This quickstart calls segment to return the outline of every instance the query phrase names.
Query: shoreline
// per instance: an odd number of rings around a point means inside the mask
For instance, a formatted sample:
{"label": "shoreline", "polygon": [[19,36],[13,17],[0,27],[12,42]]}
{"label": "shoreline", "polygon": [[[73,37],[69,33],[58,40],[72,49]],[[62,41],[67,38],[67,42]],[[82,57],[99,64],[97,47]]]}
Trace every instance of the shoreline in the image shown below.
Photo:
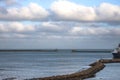
{"label": "shoreline", "polygon": [[102,70],[103,68],[104,70],[105,64],[112,63],[120,63],[120,59],[101,59],[99,60],[94,62],[88,65],[90,66],[91,66],[91,67],[85,70],[82,70],[82,71],[70,74],[62,75],[53,76],[40,78],[24,79],[27,80],[81,80],[86,79],[92,77],[94,77],[96,73]]}
{"label": "shoreline", "polygon": [[98,52],[96,53],[105,52],[111,52],[113,50],[111,49],[0,49],[0,52],[51,52],[64,51],[78,52],[90,52],[95,53]]}
{"label": "shoreline", "polygon": [[57,52],[57,49],[8,49],[6,50],[0,50],[0,52]]}

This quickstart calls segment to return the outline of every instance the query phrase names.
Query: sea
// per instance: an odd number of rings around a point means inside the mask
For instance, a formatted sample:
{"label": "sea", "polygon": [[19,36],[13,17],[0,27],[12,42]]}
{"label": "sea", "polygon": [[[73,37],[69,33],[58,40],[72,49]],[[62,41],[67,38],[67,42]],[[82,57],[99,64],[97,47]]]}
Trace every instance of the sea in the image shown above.
{"label": "sea", "polygon": [[[0,52],[0,80],[6,80],[9,78],[11,80],[12,80],[13,77],[13,80],[21,80],[35,78],[45,77],[59,75],[69,74],[81,71],[82,70],[86,69],[90,67],[89,64],[94,62],[100,59],[110,59],[112,58],[112,54],[108,52],[73,52],[70,50],[58,50],[60,51],[50,52],[40,52],[28,51],[24,52],[19,51],[7,52]],[[109,63],[111,64],[106,64],[106,66],[104,69],[97,73],[95,77],[86,79],[84,80],[120,80],[120,63]]]}

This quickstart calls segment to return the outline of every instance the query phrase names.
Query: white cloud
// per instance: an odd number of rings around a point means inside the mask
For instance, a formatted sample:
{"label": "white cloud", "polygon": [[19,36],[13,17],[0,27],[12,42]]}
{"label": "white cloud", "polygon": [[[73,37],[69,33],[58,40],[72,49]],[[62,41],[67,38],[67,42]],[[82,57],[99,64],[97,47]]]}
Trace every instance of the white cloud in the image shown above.
{"label": "white cloud", "polygon": [[57,0],[59,1],[55,1],[51,6],[51,10],[61,19],[66,20],[74,20],[83,21],[87,21],[94,20],[94,19],[96,15],[94,9],[92,7],[88,7],[76,4],[65,0],[60,1],[62,0]]}
{"label": "white cloud", "polygon": [[99,27],[101,26],[96,27],[92,27],[88,25],[86,28],[85,26],[80,24],[79,26],[77,23],[77,27],[75,23],[74,25],[70,27],[70,26],[67,22],[65,27],[64,25],[65,24],[64,22],[63,26],[56,22],[52,23],[54,22],[43,22],[39,24],[25,24],[18,22],[10,22],[8,23],[0,23],[0,37],[14,37],[18,38],[16,37],[22,38],[20,37],[29,38],[27,37],[32,38],[37,38],[35,37],[40,38],[38,37],[45,38],[43,37],[51,38],[49,37],[54,38],[69,38],[70,36],[70,38],[74,37],[72,38],[78,37],[76,38],[82,37],[86,37],[90,36],[88,37],[95,36],[93,37],[103,36],[101,37],[112,36],[110,37],[120,36],[120,27]]}
{"label": "white cloud", "polygon": [[82,36],[80,35],[95,35],[96,33],[96,31],[92,29],[88,28],[80,27],[73,27],[70,32],[71,34],[79,36],[78,35]]}
{"label": "white cloud", "polygon": [[59,1],[55,1],[51,6],[51,10],[57,15],[59,20],[64,20],[68,21],[66,20],[70,21],[68,20],[77,21],[100,21],[102,22],[107,21],[107,22],[111,21],[115,22],[113,21],[119,21],[120,23],[120,6],[111,4],[109,3],[101,3],[100,6],[93,7],[89,7],[81,5],[71,2],[67,0],[57,0]]}
{"label": "white cloud", "polygon": [[18,22],[9,22],[7,23],[0,23],[0,34],[1,32],[0,37],[5,38],[14,38],[12,37],[17,38],[26,38],[24,37],[29,38],[36,38],[40,37],[45,38],[43,37],[51,38],[49,37],[54,38],[56,37],[57,39],[59,35],[60,38],[60,35],[61,37],[64,31],[63,29],[65,28],[61,26],[56,24],[57,23],[47,22],[43,22],[39,24],[26,24]]}
{"label": "white cloud", "polygon": [[10,23],[4,23],[6,24],[0,23],[0,32],[12,32],[10,33],[15,32],[22,32],[35,31],[35,27],[31,25],[25,25],[21,23],[17,22],[14,22]]}
{"label": "white cloud", "polygon": [[49,12],[45,10],[45,9],[38,5],[34,3],[30,3],[28,6],[19,8],[8,8],[4,10],[4,14],[2,9],[1,13],[0,11],[0,20],[8,20],[12,21],[13,19],[13,21],[20,20],[42,20],[46,18],[49,14]]}
{"label": "white cloud", "polygon": [[47,31],[58,32],[63,30],[63,27],[54,23],[50,22],[44,22],[40,25],[43,26],[42,28]]}
{"label": "white cloud", "polygon": [[26,32],[30,32],[30,34],[34,34],[31,32],[38,33],[44,33],[42,32],[47,33],[55,33],[53,32],[59,33],[63,32],[65,28],[65,26],[62,26],[58,24],[50,22],[43,22],[39,24],[26,24],[18,22],[9,22],[7,23],[0,23],[0,32],[7,33],[8,32],[12,32],[10,33],[17,32],[15,33],[19,32],[18,33]]}
{"label": "white cloud", "polygon": [[[1,7],[0,8],[0,21],[20,21],[18,20],[25,21],[50,21],[48,20],[55,21],[76,21],[93,22],[110,22],[108,23],[114,22],[115,24],[115,22],[119,23],[120,21],[120,6],[118,5],[116,5],[108,3],[102,3],[98,6],[88,6],[82,5],[72,2],[68,0],[55,0],[48,9],[46,9],[35,3],[29,3],[29,5],[22,7],[18,6],[20,7],[6,7],[8,8],[4,7],[5,8]],[[5,0],[4,2],[12,3],[16,1],[17,0]]]}
{"label": "white cloud", "polygon": [[115,28],[111,27],[74,27],[68,32],[72,35],[77,36],[114,36],[112,35],[116,36],[119,36],[120,34],[120,28],[119,27]]}
{"label": "white cloud", "polygon": [[107,3],[103,3],[98,7],[96,8],[97,20],[100,21],[120,21],[120,6],[115,5]]}

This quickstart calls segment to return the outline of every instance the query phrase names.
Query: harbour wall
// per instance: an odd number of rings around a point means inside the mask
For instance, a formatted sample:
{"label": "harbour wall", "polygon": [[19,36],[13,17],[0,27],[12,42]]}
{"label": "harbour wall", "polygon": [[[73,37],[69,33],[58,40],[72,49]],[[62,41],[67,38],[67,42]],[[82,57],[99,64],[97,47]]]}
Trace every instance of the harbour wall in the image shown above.
{"label": "harbour wall", "polygon": [[26,79],[27,80],[82,80],[87,78],[94,77],[96,73],[102,70],[103,69],[104,69],[106,63],[120,63],[120,59],[101,59],[99,60],[94,62],[88,65],[90,66],[91,66],[91,67],[85,70],[82,70],[82,71],[70,74],[62,75],[48,77],[40,78]]}

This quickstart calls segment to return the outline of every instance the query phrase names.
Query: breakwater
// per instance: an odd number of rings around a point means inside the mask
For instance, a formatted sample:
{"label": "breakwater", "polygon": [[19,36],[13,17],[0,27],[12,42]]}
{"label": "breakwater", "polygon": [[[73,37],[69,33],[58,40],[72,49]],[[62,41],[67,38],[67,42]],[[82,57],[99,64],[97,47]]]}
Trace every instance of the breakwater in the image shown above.
{"label": "breakwater", "polygon": [[114,50],[111,49],[0,49],[0,52],[51,52],[64,51],[78,52],[86,52],[97,53],[106,52],[110,52]]}
{"label": "breakwater", "polygon": [[109,52],[113,51],[113,49],[73,49],[72,52],[86,52],[97,53],[106,52],[111,53]]}
{"label": "breakwater", "polygon": [[0,52],[55,52],[59,50],[56,49],[20,49],[22,50],[18,49],[8,49],[6,50],[0,50]]}
{"label": "breakwater", "polygon": [[101,59],[99,60],[94,62],[88,65],[90,66],[91,66],[91,67],[85,70],[83,70],[79,72],[74,73],[65,75],[61,75],[48,77],[40,78],[26,79],[27,80],[82,80],[87,78],[94,77],[96,73],[103,69],[104,68],[106,63],[120,63],[120,59]]}
{"label": "breakwater", "polygon": [[120,63],[120,59],[101,59],[97,61],[90,64],[89,66],[93,66],[97,64],[99,62],[104,64],[111,63]]}

